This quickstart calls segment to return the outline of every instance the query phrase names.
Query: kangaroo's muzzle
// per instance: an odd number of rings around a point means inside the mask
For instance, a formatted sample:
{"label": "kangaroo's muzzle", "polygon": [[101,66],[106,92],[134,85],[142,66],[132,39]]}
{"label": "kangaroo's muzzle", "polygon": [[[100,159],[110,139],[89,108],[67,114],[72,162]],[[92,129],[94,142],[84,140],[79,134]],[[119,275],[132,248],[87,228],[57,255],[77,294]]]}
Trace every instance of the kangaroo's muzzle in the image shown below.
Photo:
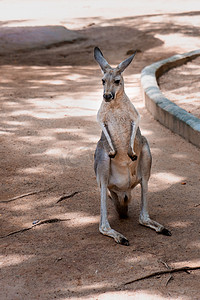
{"label": "kangaroo's muzzle", "polygon": [[115,96],[114,93],[110,92],[111,93],[105,93],[104,92],[103,97],[106,102],[109,102],[114,99]]}

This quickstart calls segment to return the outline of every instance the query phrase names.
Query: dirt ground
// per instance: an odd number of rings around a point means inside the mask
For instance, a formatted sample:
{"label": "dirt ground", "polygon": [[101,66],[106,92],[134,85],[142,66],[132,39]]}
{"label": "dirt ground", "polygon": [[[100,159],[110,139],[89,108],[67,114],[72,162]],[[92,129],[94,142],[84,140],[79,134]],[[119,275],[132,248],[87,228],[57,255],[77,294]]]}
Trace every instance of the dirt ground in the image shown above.
{"label": "dirt ground", "polygon": [[[140,87],[140,72],[146,65],[178,53],[187,52],[198,48],[200,31],[199,26],[200,11],[197,1],[190,1],[177,1],[175,6],[173,1],[166,6],[163,1],[143,1],[134,8],[134,1],[124,2],[116,9],[116,1],[109,1],[111,16],[103,1],[95,10],[90,1],[86,1],[87,15],[81,18],[76,11],[66,18],[56,22],[75,30],[86,38],[73,43],[30,51],[16,52],[0,56],[0,106],[1,110],[0,135],[1,192],[0,196],[1,220],[1,248],[0,299],[18,300],[55,299],[150,299],[157,300],[171,299],[196,300],[200,298],[200,270],[161,275],[126,285],[124,283],[151,273],[172,268],[200,266],[200,198],[199,194],[200,178],[200,153],[198,149],[156,122],[146,109],[143,102]],[[100,196],[93,170],[93,157],[96,145],[100,135],[100,129],[96,121],[96,115],[102,99],[101,72],[93,57],[93,48],[96,44],[100,47],[110,64],[116,65],[134,50],[138,50],[136,57],[125,73],[125,87],[126,91],[141,115],[141,130],[149,142],[153,158],[152,174],[149,183],[149,208],[152,218],[163,224],[173,232],[171,237],[159,235],[153,231],[139,225],[138,220],[140,208],[140,187],[135,187],[128,220],[120,220],[112,204],[108,202],[109,218],[112,227],[126,236],[130,243],[129,247],[118,245],[111,239],[100,234],[98,230],[100,203]],[[21,198],[10,200],[14,197],[28,193],[34,193]],[[34,224],[39,224],[29,230],[17,233],[18,230],[29,228]],[[61,201],[56,203],[64,195],[73,195]],[[41,221],[54,219],[51,223],[37,223]],[[184,86],[191,84],[184,79]],[[14,24],[17,17],[13,16]]]}
{"label": "dirt ground", "polygon": [[196,58],[196,59],[180,67],[171,70],[159,78],[159,83],[161,90],[165,96],[179,106],[195,116],[200,119],[200,58]]}

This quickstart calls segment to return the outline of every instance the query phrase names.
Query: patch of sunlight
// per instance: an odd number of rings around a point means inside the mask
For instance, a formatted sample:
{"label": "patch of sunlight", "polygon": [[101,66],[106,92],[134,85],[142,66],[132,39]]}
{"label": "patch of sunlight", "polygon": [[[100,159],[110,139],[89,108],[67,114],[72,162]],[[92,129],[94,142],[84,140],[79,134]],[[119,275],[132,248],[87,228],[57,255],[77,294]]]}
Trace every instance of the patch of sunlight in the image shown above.
{"label": "patch of sunlight", "polygon": [[48,141],[56,141],[56,138],[53,136],[43,136],[32,135],[28,136],[18,137],[18,140],[24,142],[33,144],[37,145],[41,143],[41,142]]}
{"label": "patch of sunlight", "polygon": [[141,255],[130,258],[126,259],[126,263],[127,262],[130,264],[134,264],[142,261],[146,261],[149,262],[149,260],[154,256],[150,254],[139,254]]}
{"label": "patch of sunlight", "polygon": [[[131,101],[134,105],[136,108],[137,109],[141,109],[145,108],[145,103],[143,101],[137,102],[136,102],[132,100]],[[140,114],[142,118],[142,114],[140,110]]]}
{"label": "patch of sunlight", "polygon": [[151,299],[150,295],[142,292],[136,292],[132,293],[126,292],[126,294],[123,293],[125,292],[107,292],[106,294],[102,294],[97,298],[100,300],[105,300],[103,299],[110,300],[119,300],[123,299],[124,300],[128,299],[132,299],[133,296],[135,300],[137,299],[148,300],[156,300],[161,298],[158,298],[154,295],[153,299],[152,297]]}
{"label": "patch of sunlight", "polygon": [[200,250],[200,241],[195,241],[197,242],[192,242],[190,245],[196,248],[199,248]]}
{"label": "patch of sunlight", "polygon": [[[174,2],[170,5],[171,1],[157,0],[153,0],[153,6],[151,1],[141,1],[133,1],[127,0],[120,3],[120,10],[118,5],[116,5],[116,1],[109,1],[105,0],[97,1],[78,1],[77,5],[74,5],[74,2],[63,0],[58,1],[48,0],[48,10],[46,1],[37,0],[31,1],[24,0],[16,1],[0,0],[0,14],[1,20],[26,20],[29,25],[42,24],[61,24],[64,19],[68,21],[71,19],[72,24],[79,22],[84,20],[89,17],[96,17],[103,16],[103,20],[109,20],[113,18],[119,18],[140,15],[149,15],[157,13],[165,12],[165,14],[171,12],[178,12],[195,10],[198,11],[198,0],[185,1],[183,6],[183,1],[177,0],[174,6]],[[19,26],[17,22],[15,26]],[[9,23],[5,25],[9,27]]]}
{"label": "patch of sunlight", "polygon": [[171,155],[173,158],[183,159],[187,159],[187,155],[185,154],[177,153],[175,153]]}
{"label": "patch of sunlight", "polygon": [[41,99],[37,98],[28,100],[27,103],[32,105],[32,107],[26,110],[16,110],[11,113],[11,116],[16,117],[24,115],[37,118],[48,119],[64,118],[66,116],[91,116],[96,115],[101,103],[101,98],[98,93],[92,92],[88,93],[84,93],[81,97],[80,93],[75,94],[74,97],[69,98],[63,95],[50,100],[49,98],[45,98]]}
{"label": "patch of sunlight", "polygon": [[6,136],[11,135],[13,134],[13,133],[6,131],[0,130],[0,135],[8,135]]}
{"label": "patch of sunlight", "polygon": [[64,109],[64,105],[71,108],[82,108],[90,110],[95,110],[99,109],[100,105],[102,101],[102,92],[99,90],[98,90],[94,92],[82,93],[76,93],[75,92],[74,97],[68,97],[67,95],[59,96],[53,99],[52,101],[58,105],[62,105]]}
{"label": "patch of sunlight", "polygon": [[13,80],[7,79],[0,79],[0,83],[11,83],[12,81]]}
{"label": "patch of sunlight", "polygon": [[[83,78],[83,75],[77,74],[75,74],[71,73],[70,75],[66,75],[65,78],[68,80],[73,80],[74,81],[79,80]],[[88,77],[86,76],[85,76],[86,78]]]}
{"label": "patch of sunlight", "polygon": [[[97,137],[92,134],[91,136],[90,134],[85,132],[85,128],[72,128],[67,130],[65,129],[59,128],[55,130],[54,129],[54,134],[58,134],[58,135],[63,133],[68,135],[72,134],[72,142],[73,140],[73,135],[82,140],[84,141],[88,140],[87,141],[92,143],[97,142]],[[89,119],[95,122],[95,125],[92,126],[95,126],[97,124],[98,127],[98,123],[96,122],[96,118],[94,119]],[[77,148],[76,146],[76,150],[79,150],[81,148]],[[81,150],[83,148],[82,146]],[[78,152],[80,151],[76,151]],[[100,129],[100,126],[99,127]]]}
{"label": "patch of sunlight", "polygon": [[[191,75],[191,69],[193,69],[192,72],[193,76],[194,74],[198,75],[199,73],[199,69],[197,65],[196,64],[192,64],[191,61],[189,65],[188,64],[189,69],[183,70],[181,70],[181,75]],[[186,92],[187,91],[187,87],[185,87]]]}
{"label": "patch of sunlight", "polygon": [[[62,80],[45,80],[41,79],[39,80],[40,84],[46,84],[57,85],[61,85],[66,84],[66,81]],[[38,83],[38,80],[28,80],[28,82],[33,83]]]}
{"label": "patch of sunlight", "polygon": [[152,173],[151,178],[152,178],[158,181],[160,181],[164,183],[168,183],[173,184],[183,181],[185,178],[186,177],[176,175],[172,173],[168,172],[167,173],[161,172],[153,174]]}
{"label": "patch of sunlight", "polygon": [[71,108],[67,110],[66,111],[65,117],[66,116],[78,117],[87,116],[92,116],[96,115],[97,111],[95,110],[89,109],[85,109]]}
{"label": "patch of sunlight", "polygon": [[33,167],[31,168],[22,168],[17,171],[18,174],[32,174],[43,173],[45,172],[45,168],[41,167]]}
{"label": "patch of sunlight", "polygon": [[36,86],[31,85],[30,87],[29,85],[29,89],[38,89],[39,87],[39,85],[34,85]]}
{"label": "patch of sunlight", "polygon": [[[151,153],[156,156],[157,155],[163,152],[162,151],[160,148],[154,148],[154,145],[151,145]],[[142,132],[143,134],[143,131]]]}
{"label": "patch of sunlight", "polygon": [[[55,108],[53,109],[59,108],[59,107],[56,102],[51,100],[48,98],[31,98],[27,100],[27,103],[32,105],[34,108],[43,109],[48,109]],[[59,103],[63,105],[65,103],[61,102],[63,103]]]}
{"label": "patch of sunlight", "polygon": [[140,86],[136,86],[126,85],[125,87],[125,91],[129,98],[132,99],[133,102],[140,100],[141,102],[140,91]]}
{"label": "patch of sunlight", "polygon": [[[69,219],[69,221],[67,223],[67,227],[74,227],[89,226],[92,224],[98,224],[99,222],[99,216],[92,216],[82,212],[75,213],[71,212],[73,213],[67,213],[63,215],[63,218]],[[58,216],[61,217],[61,215]]]}
{"label": "patch of sunlight", "polygon": [[10,254],[9,256],[9,254],[5,256],[1,255],[0,256],[0,265],[1,267],[5,267],[19,264],[24,262],[25,261],[34,257],[34,255],[19,255],[15,254],[15,255]]}
{"label": "patch of sunlight", "polygon": [[179,268],[187,266],[188,267],[196,267],[200,265],[200,258],[197,259],[189,260],[177,262],[171,263],[171,266],[174,268]]}
{"label": "patch of sunlight", "polygon": [[188,222],[184,221],[185,222],[181,221],[176,221],[178,222],[171,222],[170,221],[169,226],[177,228],[185,228],[191,225],[193,223],[191,222],[190,222],[186,221]]}
{"label": "patch of sunlight", "polygon": [[69,221],[68,225],[70,226],[71,225],[72,227],[77,226],[75,227],[80,226],[84,226],[94,224],[98,224],[99,222],[99,216],[86,216],[80,217],[79,215],[79,218],[74,220]]}
{"label": "patch of sunlight", "polygon": [[[128,296],[124,295],[123,291],[121,292],[115,293],[117,292],[109,292],[108,298],[107,295],[103,294],[103,295],[99,297],[99,300],[105,300],[103,299],[114,300],[119,300],[124,299],[124,300],[128,299],[141,300],[162,300],[169,299],[168,297],[164,297],[161,293],[152,291],[153,292],[145,291],[147,292],[143,291],[128,292],[127,295]],[[176,300],[181,299],[179,300],[189,299],[186,297],[182,297],[182,295],[179,299],[179,297],[172,298],[174,297],[170,297],[171,300],[176,299]]]}
{"label": "patch of sunlight", "polygon": [[[33,207],[33,204],[30,205],[30,203],[25,202],[22,204],[14,204],[12,205],[12,209],[10,210],[14,211],[18,211],[20,212],[24,211],[22,212],[32,211]],[[28,223],[24,223],[24,227],[30,227],[28,226],[33,225],[29,223],[31,222],[26,222]],[[36,206],[35,204],[34,206]]]}
{"label": "patch of sunlight", "polygon": [[185,16],[180,15],[173,18],[174,19],[174,23],[178,21],[178,23],[183,25],[184,27],[186,23],[186,21],[188,25],[189,24],[193,27],[197,26],[198,28],[200,25],[199,15],[197,13],[197,16],[196,16],[193,14],[188,16],[184,15]]}
{"label": "patch of sunlight", "polygon": [[176,45],[176,48],[180,47],[180,51],[182,49],[187,49],[187,51],[191,51],[200,47],[200,43],[196,37],[188,36],[184,35],[186,34],[174,33],[169,34],[156,34],[155,37],[163,41],[165,47],[170,48],[170,47],[174,49],[174,45]]}
{"label": "patch of sunlight", "polygon": [[142,135],[147,136],[153,135],[152,134],[153,132],[149,130],[142,129]]}
{"label": "patch of sunlight", "polygon": [[[34,70],[38,70],[41,71],[42,69],[42,74],[45,74],[45,72],[47,68],[48,67],[42,66],[28,66],[29,70],[30,68]],[[18,68],[19,69],[24,67],[20,67],[16,66],[15,68],[17,69]],[[48,75],[51,74],[49,71],[47,73]],[[59,74],[57,73],[56,73],[54,74]]]}
{"label": "patch of sunlight", "polygon": [[4,131],[13,132],[17,130],[17,128],[15,127],[10,127],[6,129],[2,128],[1,127],[2,131]]}
{"label": "patch of sunlight", "polygon": [[23,115],[31,116],[32,115],[32,111],[26,110],[17,110],[13,111],[10,115],[11,116],[17,117]]}
{"label": "patch of sunlight", "polygon": [[64,116],[64,112],[60,110],[55,111],[54,109],[44,109],[44,111],[39,111],[35,109],[36,110],[29,111],[31,110],[23,110],[13,111],[15,112],[11,113],[11,116],[28,116],[41,119],[52,119],[63,118]]}
{"label": "patch of sunlight", "polygon": [[55,157],[59,157],[63,155],[63,149],[59,147],[60,148],[55,148],[57,147],[46,150],[44,154],[49,155]]}
{"label": "patch of sunlight", "polygon": [[102,283],[94,283],[90,285],[87,285],[85,284],[81,286],[77,286],[76,289],[76,290],[80,292],[81,291],[95,290],[95,289],[99,290],[97,289],[102,289],[106,286]]}
{"label": "patch of sunlight", "polygon": [[4,109],[7,108],[17,109],[19,107],[19,103],[17,102],[11,101],[7,101],[5,102],[4,103]]}
{"label": "patch of sunlight", "polygon": [[[167,298],[157,291],[147,291],[135,290],[137,291],[132,290],[128,291],[130,290],[122,291],[124,290],[120,291],[106,292],[99,294],[99,293],[95,295],[93,291],[92,295],[93,294],[90,298],[92,300],[97,300],[95,299],[102,300],[133,300],[131,299],[138,300],[164,300],[169,299],[168,295]],[[180,297],[170,297],[171,300],[186,300],[189,298],[181,295]],[[88,299],[88,297],[83,297],[82,300],[84,300]],[[106,285],[103,287],[105,288],[108,286]]]}
{"label": "patch of sunlight", "polygon": [[29,127],[30,125],[30,123],[26,121],[21,122],[23,121],[5,121],[7,122],[3,122],[7,125],[19,126],[20,124],[20,126]]}

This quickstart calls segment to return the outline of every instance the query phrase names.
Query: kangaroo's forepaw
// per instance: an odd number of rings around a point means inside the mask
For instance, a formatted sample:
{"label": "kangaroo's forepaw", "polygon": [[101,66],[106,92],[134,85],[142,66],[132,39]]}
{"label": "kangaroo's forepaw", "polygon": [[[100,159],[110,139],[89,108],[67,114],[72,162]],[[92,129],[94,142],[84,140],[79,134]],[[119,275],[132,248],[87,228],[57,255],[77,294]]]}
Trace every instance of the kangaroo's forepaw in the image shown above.
{"label": "kangaroo's forepaw", "polygon": [[132,161],[136,161],[137,159],[137,155],[136,154],[131,147],[129,147],[128,154],[128,155],[131,159]]}
{"label": "kangaroo's forepaw", "polygon": [[132,161],[136,161],[137,159],[137,155],[133,154],[128,154],[128,155],[131,159]]}
{"label": "kangaroo's forepaw", "polygon": [[171,236],[172,234],[168,229],[164,228],[159,232],[156,233],[161,234],[162,234],[166,236]]}
{"label": "kangaroo's forepaw", "polygon": [[117,152],[115,151],[110,151],[108,155],[109,155],[110,158],[114,158],[116,156]]}

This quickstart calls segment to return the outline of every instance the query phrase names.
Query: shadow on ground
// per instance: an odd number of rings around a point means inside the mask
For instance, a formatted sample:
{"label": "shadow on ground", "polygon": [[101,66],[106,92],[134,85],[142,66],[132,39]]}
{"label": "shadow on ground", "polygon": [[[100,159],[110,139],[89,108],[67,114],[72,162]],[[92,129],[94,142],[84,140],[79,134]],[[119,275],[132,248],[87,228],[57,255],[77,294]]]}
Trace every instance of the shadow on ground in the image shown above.
{"label": "shadow on ground", "polygon": [[[133,193],[133,201],[130,206],[128,220],[120,220],[109,202],[109,218],[113,227],[126,235],[130,242],[130,247],[119,246],[110,239],[102,236],[98,233],[99,211],[99,194],[93,170],[93,155],[100,131],[96,121],[96,113],[101,101],[100,72],[93,59],[93,47],[97,45],[104,49],[105,55],[112,64],[116,65],[125,57],[128,50],[141,50],[127,73],[133,76],[134,85],[139,85],[139,74],[145,64],[170,56],[175,53],[162,51],[163,41],[154,36],[158,33],[167,34],[179,30],[183,34],[196,36],[197,28],[177,25],[170,27],[169,15],[156,15],[114,20],[115,27],[108,19],[109,26],[97,25],[87,27],[80,31],[88,39],[75,43],[47,49],[16,53],[0,57],[1,71],[1,105],[2,115],[0,123],[1,127],[1,201],[31,191],[41,191],[40,193],[7,203],[1,203],[2,225],[1,236],[32,225],[32,221],[55,218],[66,219],[62,222],[42,225],[25,232],[2,238],[2,296],[6,299],[72,299],[88,297],[93,300],[106,293],[116,299],[126,292],[127,296],[136,295],[161,299],[182,297],[196,300],[199,272],[175,274],[170,283],[168,275],[142,281],[124,288],[123,283],[151,272],[167,268],[163,262],[172,267],[197,264],[199,257],[199,229],[197,225],[199,220],[198,194],[199,178],[199,158],[197,149],[158,124],[146,111],[141,101],[141,94],[136,90],[137,100],[134,99],[142,116],[141,130],[149,141],[153,156],[153,166],[149,189],[150,213],[152,217],[172,230],[172,237],[161,236],[150,230],[138,225],[138,220],[140,205],[140,192],[138,187]],[[72,198],[56,203],[60,196],[75,192],[79,192]],[[156,18],[162,18],[163,22],[157,22]],[[181,17],[184,15],[173,15],[173,17]]]}

